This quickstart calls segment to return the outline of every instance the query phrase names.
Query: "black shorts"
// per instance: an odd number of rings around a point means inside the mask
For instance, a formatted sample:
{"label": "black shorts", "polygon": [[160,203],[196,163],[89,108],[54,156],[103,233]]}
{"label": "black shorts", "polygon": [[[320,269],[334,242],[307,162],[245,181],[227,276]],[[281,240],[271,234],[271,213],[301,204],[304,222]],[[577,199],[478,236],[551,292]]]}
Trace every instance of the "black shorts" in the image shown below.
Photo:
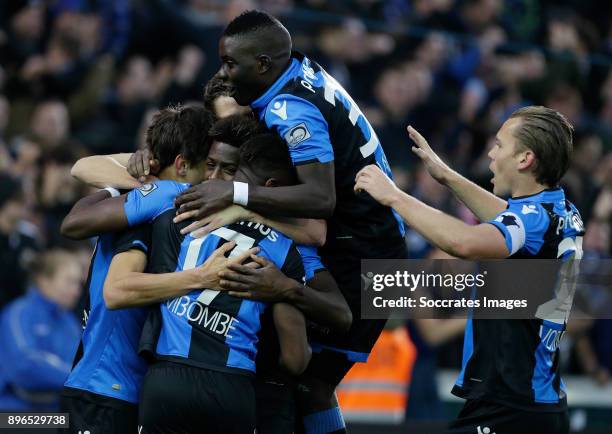
{"label": "black shorts", "polygon": [[509,434],[526,433],[549,434],[569,434],[569,420],[567,410],[563,412],[534,412],[516,409],[490,402],[478,400],[468,400],[455,421],[450,424],[448,434]]}
{"label": "black shorts", "polygon": [[256,383],[257,434],[293,434],[295,423],[295,381],[287,376],[261,374],[258,372]]}
{"label": "black shorts", "polygon": [[70,428],[59,431],[66,434],[82,434],[86,432],[93,434],[121,434],[138,432],[138,409],[137,405],[116,399],[73,388],[63,388],[60,405],[61,412],[69,413],[69,422]]}
{"label": "black shorts", "polygon": [[216,434],[220,433],[235,434],[253,434],[256,422],[254,378],[247,375],[233,374],[204,369],[167,361],[161,361],[151,366],[144,378],[139,409],[139,423],[142,427],[140,434],[189,434],[193,433],[204,434]]}
{"label": "black shorts", "polygon": [[358,252],[327,253],[322,255],[322,260],[325,266],[335,279],[351,310],[353,319],[351,327],[347,333],[341,334],[330,333],[313,336],[313,340],[330,347],[334,347],[349,352],[353,355],[352,362],[366,360],[359,360],[359,356],[363,359],[367,357],[376,342],[386,323],[386,319],[362,319],[361,306],[362,281],[361,276],[361,260],[375,254],[376,258],[403,259],[409,258],[405,243],[401,241],[388,246],[382,255],[379,248],[376,254],[368,251],[362,253]]}

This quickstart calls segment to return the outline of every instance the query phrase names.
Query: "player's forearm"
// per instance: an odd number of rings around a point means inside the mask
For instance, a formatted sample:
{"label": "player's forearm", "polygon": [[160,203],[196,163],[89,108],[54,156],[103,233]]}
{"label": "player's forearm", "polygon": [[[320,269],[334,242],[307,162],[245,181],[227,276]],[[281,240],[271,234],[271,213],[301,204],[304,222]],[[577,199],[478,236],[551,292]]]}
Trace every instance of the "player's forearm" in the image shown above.
{"label": "player's forearm", "polygon": [[391,206],[406,222],[410,226],[434,245],[453,256],[464,257],[465,248],[468,242],[467,235],[470,230],[470,226],[458,219],[427,205],[413,197],[399,190],[394,194]]}
{"label": "player's forearm", "polygon": [[279,341],[280,351],[280,365],[293,375],[300,375],[307,367],[312,354],[308,341],[306,331],[306,325],[304,317],[296,308],[286,303],[276,303],[272,306],[274,322]]}
{"label": "player's forearm", "polygon": [[101,188],[110,187],[125,189],[137,188],[141,186],[139,182],[128,174],[126,167],[127,163],[131,154],[115,154],[103,156],[93,156],[82,158],[75,163],[71,170],[72,176],[85,183],[91,185]]}
{"label": "player's forearm", "polygon": [[295,217],[319,219],[324,219],[332,216],[335,206],[335,194],[327,194],[323,190],[315,188],[307,184],[298,185],[286,187],[266,187],[249,185],[249,198],[247,207],[259,213],[291,217]]}
{"label": "player's forearm", "polygon": [[311,245],[319,247],[325,244],[327,232],[327,225],[324,220],[316,219],[302,219],[296,218],[278,219],[268,218],[257,213],[253,213],[251,220],[262,223],[267,226],[274,228],[281,232],[299,244]]}
{"label": "player's forearm", "polygon": [[125,198],[121,196],[109,198],[109,192],[99,192],[82,199],[76,204],[62,223],[61,232],[63,236],[73,239],[83,239],[103,233],[119,231],[128,227],[128,221],[124,209],[124,202]]}
{"label": "player's forearm", "polygon": [[199,278],[195,269],[171,273],[154,274],[134,272],[126,273],[116,280],[105,283],[104,292],[105,303],[109,309],[116,309],[143,306],[161,302],[172,298],[182,296],[195,289],[199,289],[203,287],[201,278]]}
{"label": "player's forearm", "polygon": [[484,222],[492,219],[507,208],[507,202],[484,189],[458,173],[454,171],[450,171],[445,182],[446,186],[453,192],[455,196],[471,210],[478,219]]}
{"label": "player's forearm", "polygon": [[293,284],[287,294],[285,301],[291,304],[303,312],[306,317],[317,324],[328,327],[336,332],[342,333],[348,331],[352,322],[352,314],[345,301],[334,294],[329,292],[323,292],[302,284],[293,280]]}

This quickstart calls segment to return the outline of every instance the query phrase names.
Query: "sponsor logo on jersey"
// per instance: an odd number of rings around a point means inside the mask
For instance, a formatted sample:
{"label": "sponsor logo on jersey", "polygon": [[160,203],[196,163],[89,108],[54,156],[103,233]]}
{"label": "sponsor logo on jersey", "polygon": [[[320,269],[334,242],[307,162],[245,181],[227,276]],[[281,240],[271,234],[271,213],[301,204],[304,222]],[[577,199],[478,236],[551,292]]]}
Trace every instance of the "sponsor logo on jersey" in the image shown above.
{"label": "sponsor logo on jersey", "polygon": [[291,148],[302,142],[310,138],[311,135],[305,123],[301,123],[291,128],[285,135],[284,138],[287,143]]}
{"label": "sponsor logo on jersey", "polygon": [[521,212],[521,213],[525,215],[533,213],[536,214],[538,214],[538,210],[537,210],[535,205],[523,205]]}
{"label": "sponsor logo on jersey", "polygon": [[277,115],[278,116],[283,120],[287,120],[287,102],[286,100],[281,103],[280,101],[276,101],[273,106],[271,110],[272,113]]}
{"label": "sponsor logo on jersey", "polygon": [[138,191],[144,196],[146,196],[158,188],[158,186],[156,184],[152,183],[147,183],[142,186],[143,187],[138,188]]}

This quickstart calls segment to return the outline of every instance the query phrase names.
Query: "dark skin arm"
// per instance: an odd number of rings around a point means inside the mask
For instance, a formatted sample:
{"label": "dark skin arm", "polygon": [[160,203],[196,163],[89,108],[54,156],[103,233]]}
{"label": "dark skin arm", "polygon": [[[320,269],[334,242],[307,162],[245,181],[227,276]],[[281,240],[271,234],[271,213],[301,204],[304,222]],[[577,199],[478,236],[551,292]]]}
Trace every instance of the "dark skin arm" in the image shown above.
{"label": "dark skin arm", "polygon": [[112,198],[109,192],[105,191],[100,191],[80,199],[73,207],[70,212],[64,219],[60,230],[62,235],[71,239],[85,239],[102,233],[119,231],[128,227],[128,221],[124,209],[125,195]]}
{"label": "dark skin arm", "polygon": [[306,326],[304,315],[294,307],[286,303],[277,303],[272,306],[274,323],[276,328],[280,347],[280,365],[290,373],[296,376],[301,374],[306,368],[310,360],[312,352],[307,340]]}
{"label": "dark skin arm", "polygon": [[326,270],[319,271],[304,285],[286,276],[271,262],[264,258],[252,255],[251,259],[259,264],[260,268],[254,269],[238,264],[230,264],[227,271],[222,271],[219,275],[221,279],[220,286],[224,289],[230,291],[229,294],[237,297],[272,302],[282,301],[291,304],[300,310],[311,320],[321,325],[329,327],[336,332],[342,333],[348,331],[352,322],[352,315],[347,303],[330,273]]}
{"label": "dark skin arm", "polygon": [[[313,163],[296,166],[299,184],[291,186],[279,187],[266,187],[249,184],[249,193],[248,208],[260,213],[292,217],[311,218],[328,218],[332,216],[335,206],[336,190],[335,192],[334,163]],[[200,219],[229,206],[233,203],[233,183],[228,181],[211,180],[190,188],[177,197],[175,202],[179,207],[179,215],[197,209],[196,219]],[[186,218],[194,216],[190,213]]]}

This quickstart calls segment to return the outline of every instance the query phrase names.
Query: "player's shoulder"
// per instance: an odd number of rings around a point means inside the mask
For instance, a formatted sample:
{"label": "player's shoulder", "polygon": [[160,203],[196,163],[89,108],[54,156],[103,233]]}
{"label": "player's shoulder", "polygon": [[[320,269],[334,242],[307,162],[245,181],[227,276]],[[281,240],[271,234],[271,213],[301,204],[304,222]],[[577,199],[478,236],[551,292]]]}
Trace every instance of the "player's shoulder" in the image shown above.
{"label": "player's shoulder", "polygon": [[165,193],[172,193],[177,194],[185,190],[191,186],[186,183],[182,183],[172,180],[156,180],[151,182],[143,184],[141,187],[134,189],[137,191],[143,196],[145,197],[153,194],[157,195]]}
{"label": "player's shoulder", "polygon": [[523,225],[526,231],[533,230],[546,230],[551,221],[549,211],[542,202],[535,200],[528,200],[514,201],[510,200],[509,203],[508,208],[497,217],[503,220],[514,219],[518,221],[518,223]]}

